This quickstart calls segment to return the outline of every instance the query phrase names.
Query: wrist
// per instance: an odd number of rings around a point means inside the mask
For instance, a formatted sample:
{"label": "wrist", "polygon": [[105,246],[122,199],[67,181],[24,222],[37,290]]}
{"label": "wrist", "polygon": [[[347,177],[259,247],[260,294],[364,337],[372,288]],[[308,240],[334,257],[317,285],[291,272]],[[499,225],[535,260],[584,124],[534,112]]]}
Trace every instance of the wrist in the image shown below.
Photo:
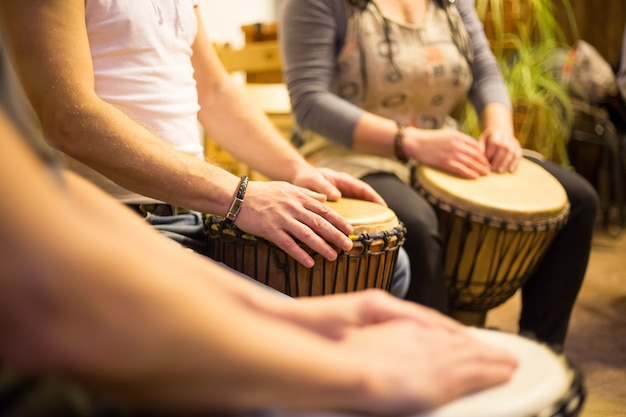
{"label": "wrist", "polygon": [[397,128],[393,143],[394,150],[394,154],[397,160],[404,163],[407,163],[409,159],[405,150],[405,135],[406,125],[399,122],[396,122]]}
{"label": "wrist", "polygon": [[234,223],[242,207],[248,183],[249,179],[245,175],[241,177],[233,199],[227,214],[226,218],[230,221]]}

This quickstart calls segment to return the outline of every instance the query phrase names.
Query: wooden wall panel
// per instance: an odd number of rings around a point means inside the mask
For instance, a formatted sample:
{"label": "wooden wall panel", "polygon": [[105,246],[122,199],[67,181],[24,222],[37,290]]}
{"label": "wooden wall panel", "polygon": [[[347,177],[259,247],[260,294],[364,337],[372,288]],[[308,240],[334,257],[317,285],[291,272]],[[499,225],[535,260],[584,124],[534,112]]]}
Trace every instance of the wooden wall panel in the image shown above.
{"label": "wooden wall panel", "polygon": [[[605,58],[610,64],[615,64],[618,60],[622,42],[622,37],[626,20],[626,0],[570,0],[573,9],[579,32],[579,37],[594,46]],[[564,28],[568,28],[567,17],[562,7],[556,7],[557,17]],[[555,6],[559,4],[559,1],[554,1]],[[567,31],[572,39],[571,32]]]}

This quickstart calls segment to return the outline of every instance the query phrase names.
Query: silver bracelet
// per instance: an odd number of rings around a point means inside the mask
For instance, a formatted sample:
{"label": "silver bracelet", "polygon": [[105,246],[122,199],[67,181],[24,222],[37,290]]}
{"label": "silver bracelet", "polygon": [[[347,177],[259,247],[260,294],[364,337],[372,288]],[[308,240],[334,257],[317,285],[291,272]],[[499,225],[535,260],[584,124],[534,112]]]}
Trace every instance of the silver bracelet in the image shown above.
{"label": "silver bracelet", "polygon": [[243,176],[241,177],[237,193],[226,216],[227,219],[233,222],[235,221],[240,211],[243,201],[249,180],[248,176]]}

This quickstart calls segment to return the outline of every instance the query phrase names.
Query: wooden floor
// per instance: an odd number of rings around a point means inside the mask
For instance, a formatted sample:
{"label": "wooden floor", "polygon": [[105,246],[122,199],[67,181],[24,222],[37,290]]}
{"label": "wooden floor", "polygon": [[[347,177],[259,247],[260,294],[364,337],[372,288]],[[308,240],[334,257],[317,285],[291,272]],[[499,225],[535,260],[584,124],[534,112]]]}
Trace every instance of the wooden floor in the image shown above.
{"label": "wooden floor", "polygon": [[[565,355],[582,371],[587,391],[587,399],[580,417],[626,417],[626,232],[618,233],[607,233],[606,229],[600,228],[596,232],[588,271],[580,294],[575,307],[565,348]],[[490,312],[487,318],[487,326],[493,326],[505,331],[516,332],[519,307],[519,296],[515,296],[503,305]]]}

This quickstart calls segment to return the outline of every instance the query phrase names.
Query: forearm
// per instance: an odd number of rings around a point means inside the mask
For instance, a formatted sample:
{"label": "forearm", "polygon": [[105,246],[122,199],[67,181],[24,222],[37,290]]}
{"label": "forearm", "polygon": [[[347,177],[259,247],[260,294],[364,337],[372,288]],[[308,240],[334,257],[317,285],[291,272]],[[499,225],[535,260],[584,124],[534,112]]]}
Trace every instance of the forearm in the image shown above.
{"label": "forearm", "polygon": [[288,140],[281,135],[262,111],[247,95],[242,87],[228,78],[222,80],[221,85],[212,85],[210,91],[199,92],[201,99],[201,109],[199,113],[199,119],[209,137],[238,160],[271,179],[291,182],[298,171],[311,168]]}
{"label": "forearm", "polygon": [[[231,286],[225,283],[239,278],[198,256],[180,249],[132,216],[130,212],[105,198],[97,191],[70,180],[65,197],[59,200],[58,185],[52,181],[32,180],[38,175],[47,175],[35,161],[18,159],[0,164],[0,177],[7,179],[11,172],[30,172],[19,185],[7,180],[0,181],[1,195],[13,195],[12,204],[0,207],[0,228],[2,235],[0,310],[1,325],[0,350],[7,363],[27,371],[63,373],[86,383],[105,394],[131,403],[176,409],[184,408],[237,410],[267,407],[278,404],[288,407],[339,406],[355,383],[355,365],[342,364],[342,354],[331,354],[331,343],[315,334],[278,320],[258,309],[261,290],[252,285]],[[345,377],[330,373],[327,369],[346,370]],[[41,205],[32,202],[46,201],[45,217],[39,211]],[[317,357],[317,367],[301,358]],[[4,150],[15,158],[15,149],[10,146]],[[281,298],[271,302],[280,305]]]}
{"label": "forearm", "polygon": [[227,172],[205,163],[199,157],[175,150],[137,121],[99,97],[96,93],[93,64],[85,21],[84,3],[79,0],[54,0],[42,2],[4,2],[0,4],[0,19],[2,23],[3,46],[10,57],[26,94],[42,125],[47,140],[64,152],[97,170],[122,186],[137,193],[199,211],[225,215],[239,179]]}
{"label": "forearm", "polygon": [[485,106],[480,116],[481,122],[483,129],[497,128],[509,131],[513,134],[513,124],[512,113],[509,107],[503,103],[493,102]]}
{"label": "forearm", "polygon": [[258,106],[249,98],[241,85],[236,84],[223,67],[205,31],[200,12],[196,7],[198,31],[193,47],[192,61],[198,94],[200,109],[198,117],[206,132],[213,140],[236,158],[272,180],[281,180],[290,182],[300,170],[313,169],[277,130]]}
{"label": "forearm", "polygon": [[40,112],[46,137],[65,153],[96,170],[123,187],[142,195],[202,212],[225,215],[233,198],[233,192],[237,188],[238,178],[230,173],[195,156],[177,150],[117,109],[93,96],[92,100],[86,99],[79,110],[70,113],[69,108],[64,115],[46,108]]}

